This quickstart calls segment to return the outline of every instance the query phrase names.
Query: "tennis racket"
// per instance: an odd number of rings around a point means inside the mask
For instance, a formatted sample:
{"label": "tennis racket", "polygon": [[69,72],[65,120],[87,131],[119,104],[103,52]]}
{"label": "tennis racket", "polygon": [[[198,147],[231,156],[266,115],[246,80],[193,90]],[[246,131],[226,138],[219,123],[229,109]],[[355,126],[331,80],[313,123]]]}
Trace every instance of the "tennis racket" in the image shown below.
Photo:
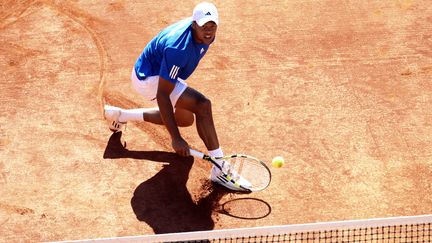
{"label": "tennis racket", "polygon": [[[270,170],[265,163],[251,156],[243,154],[235,154],[227,156],[221,157],[212,157],[196,150],[190,149],[190,154],[193,156],[210,162],[221,170],[224,176],[243,191],[250,192],[254,192],[263,190],[269,186],[271,179],[271,174]],[[237,182],[235,174],[238,174],[249,182],[247,186],[241,184]],[[223,161],[228,162],[230,166],[228,168],[222,168],[217,161]]]}

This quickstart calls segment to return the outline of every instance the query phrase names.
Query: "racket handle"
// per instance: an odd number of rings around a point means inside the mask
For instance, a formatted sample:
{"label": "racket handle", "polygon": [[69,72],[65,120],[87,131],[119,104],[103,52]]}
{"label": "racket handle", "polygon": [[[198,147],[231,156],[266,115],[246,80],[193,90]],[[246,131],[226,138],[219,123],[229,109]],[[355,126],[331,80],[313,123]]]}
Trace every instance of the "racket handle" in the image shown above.
{"label": "racket handle", "polygon": [[190,154],[195,157],[197,157],[201,159],[203,159],[205,155],[202,153],[193,149],[190,149]]}

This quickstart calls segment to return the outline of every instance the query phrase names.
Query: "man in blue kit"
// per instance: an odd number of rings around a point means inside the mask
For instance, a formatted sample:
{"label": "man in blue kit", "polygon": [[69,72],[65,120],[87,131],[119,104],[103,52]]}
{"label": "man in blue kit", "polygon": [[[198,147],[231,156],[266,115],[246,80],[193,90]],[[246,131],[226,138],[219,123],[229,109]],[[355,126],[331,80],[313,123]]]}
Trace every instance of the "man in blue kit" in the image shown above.
{"label": "man in blue kit", "polygon": [[[210,45],[214,42],[219,21],[216,7],[210,3],[204,2],[195,6],[192,17],[180,21],[164,29],[147,44],[134,66],[131,77],[133,88],[148,100],[157,104],[157,108],[123,109],[105,104],[104,111],[105,118],[109,121],[109,128],[114,132],[120,131],[128,121],[144,121],[156,124],[165,125],[172,139],[172,146],[176,153],[182,156],[189,156],[189,145],[181,136],[178,127],[192,126],[195,114],[197,131],[208,150],[210,156],[217,157],[223,157],[223,152],[220,147],[212,116],[211,101],[198,91],[190,87],[184,82],[193,72],[201,59],[206,53]],[[227,180],[221,180],[219,176],[223,175],[219,169],[214,166],[211,172],[211,180],[220,184],[232,190],[242,190]]]}

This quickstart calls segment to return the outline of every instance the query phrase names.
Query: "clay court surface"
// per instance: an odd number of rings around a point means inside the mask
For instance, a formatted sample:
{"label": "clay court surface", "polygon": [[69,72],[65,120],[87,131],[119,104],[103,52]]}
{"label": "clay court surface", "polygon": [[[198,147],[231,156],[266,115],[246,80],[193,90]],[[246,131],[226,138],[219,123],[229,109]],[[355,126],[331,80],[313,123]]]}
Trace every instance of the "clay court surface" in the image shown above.
{"label": "clay court surface", "polygon": [[[225,153],[241,152],[250,154],[268,162],[276,155],[285,156],[286,167],[273,170],[273,181],[265,191],[251,194],[233,194],[208,183],[210,165],[203,161],[176,156],[172,151],[169,136],[164,127],[147,124],[130,123],[123,133],[111,134],[100,110],[104,102],[125,108],[151,107],[130,86],[130,74],[133,64],[147,42],[165,26],[190,15],[196,1],[74,1],[1,0],[0,8],[0,242],[28,242],[69,240],[217,229],[426,214],[430,214],[432,205],[432,8],[428,0],[357,1],[353,0],[261,1],[216,1],[220,16],[217,40],[187,83],[212,99],[218,135]],[[192,126],[180,130],[189,144],[200,151],[206,149]],[[221,211],[222,204],[233,200],[231,215]]]}

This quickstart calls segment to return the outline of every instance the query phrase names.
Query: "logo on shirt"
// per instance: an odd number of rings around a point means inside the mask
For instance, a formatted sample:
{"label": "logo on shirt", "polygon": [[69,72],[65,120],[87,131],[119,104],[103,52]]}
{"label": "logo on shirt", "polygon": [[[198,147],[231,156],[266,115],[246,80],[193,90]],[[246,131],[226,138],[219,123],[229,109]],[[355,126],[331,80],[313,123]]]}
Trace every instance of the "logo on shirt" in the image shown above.
{"label": "logo on shirt", "polygon": [[170,78],[175,80],[177,78],[178,72],[180,67],[173,65],[172,70],[171,68],[170,75],[169,73]]}
{"label": "logo on shirt", "polygon": [[211,16],[211,14],[212,13],[208,12],[204,15],[207,16]]}
{"label": "logo on shirt", "polygon": [[201,54],[205,51],[204,48],[201,48],[200,53]]}

